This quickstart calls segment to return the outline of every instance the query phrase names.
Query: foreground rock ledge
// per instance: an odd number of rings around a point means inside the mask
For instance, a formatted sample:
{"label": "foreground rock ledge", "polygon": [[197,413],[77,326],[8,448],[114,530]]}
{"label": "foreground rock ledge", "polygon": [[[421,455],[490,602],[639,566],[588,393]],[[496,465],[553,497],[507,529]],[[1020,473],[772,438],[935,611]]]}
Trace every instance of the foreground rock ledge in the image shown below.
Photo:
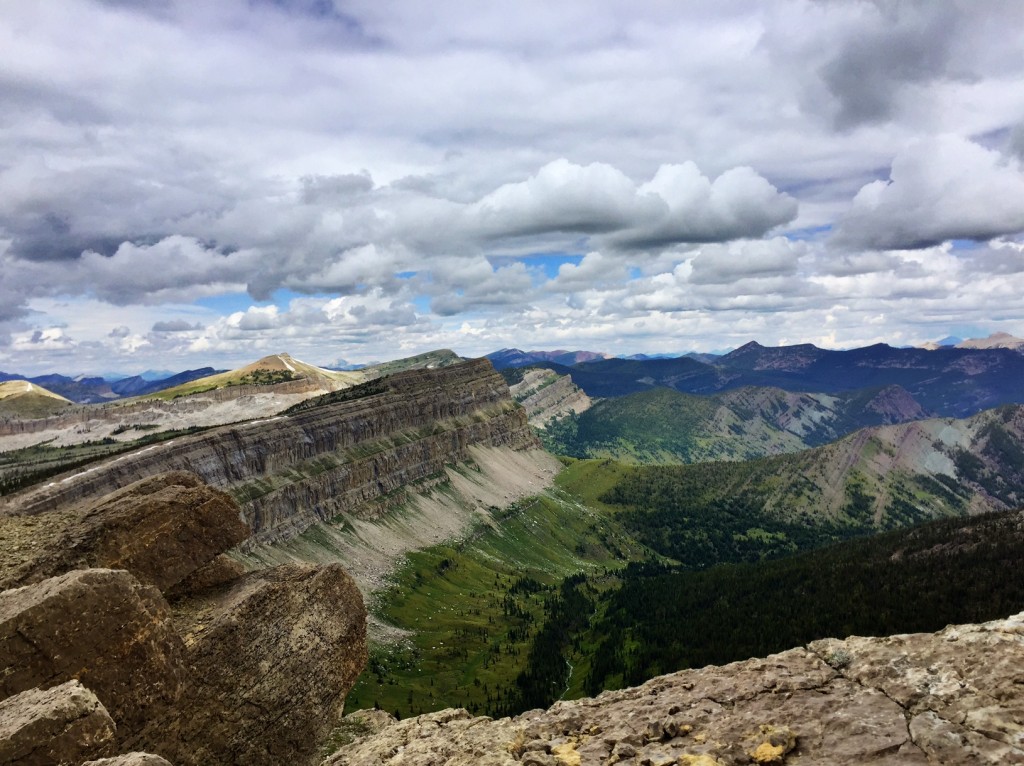
{"label": "foreground rock ledge", "polygon": [[85,757],[101,755],[113,745],[115,724],[96,696],[75,679],[48,689],[34,688],[0,701],[0,763],[31,765],[78,763]]}
{"label": "foreground rock ledge", "polygon": [[76,679],[95,694],[116,724],[119,738],[139,730],[147,721],[161,714],[177,699],[183,679],[185,646],[173,627],[166,602],[155,587],[140,584],[131,574],[122,570],[94,569],[78,570],[34,584],[0,593],[0,700],[39,687],[43,689]]}
{"label": "foreground rock ledge", "polygon": [[344,699],[367,660],[365,607],[358,589],[340,564],[320,566],[285,565],[245,576],[222,594],[213,594],[209,621],[199,618],[194,630],[186,635],[188,673],[177,705],[162,717],[152,719],[143,735],[128,744],[141,750],[160,753],[177,766],[205,766],[209,764],[245,764],[249,766],[301,766],[319,761],[319,745],[340,717]]}
{"label": "foreground rock ledge", "polygon": [[596,698],[557,703],[546,711],[530,711],[512,719],[473,718],[465,710],[448,710],[397,722],[384,714],[361,711],[349,717],[352,727],[371,731],[326,760],[323,766],[358,766],[364,764],[412,764],[566,766],[613,763],[705,766],[760,763],[811,764],[1024,764],[1024,615],[978,625],[953,626],[937,633],[820,641],[766,658],[670,674],[631,689],[604,693]]}

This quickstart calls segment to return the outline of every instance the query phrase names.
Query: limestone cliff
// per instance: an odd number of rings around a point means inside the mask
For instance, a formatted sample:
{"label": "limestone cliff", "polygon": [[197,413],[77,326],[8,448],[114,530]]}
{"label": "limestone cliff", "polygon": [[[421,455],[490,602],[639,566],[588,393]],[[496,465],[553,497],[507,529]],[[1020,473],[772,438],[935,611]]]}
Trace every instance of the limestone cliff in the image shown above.
{"label": "limestone cliff", "polygon": [[509,387],[513,396],[525,409],[531,426],[542,429],[550,419],[564,416],[570,413],[581,413],[589,409],[592,403],[590,397],[579,388],[568,375],[560,375],[552,370],[538,368],[524,371],[522,379]]}
{"label": "limestone cliff", "polygon": [[640,687],[603,693],[596,698],[557,703],[547,711],[533,710],[511,719],[472,718],[465,710],[447,710],[397,722],[381,711],[358,711],[347,718],[347,731],[363,734],[324,762],[324,766],[448,764],[452,766],[579,766],[583,764],[726,766],[757,763],[776,764],[999,764],[1024,763],[1024,690],[1020,681],[1024,657],[1024,617],[1022,613],[1008,619],[983,624],[950,627],[937,633],[821,641],[762,659],[684,671],[651,680]]}
{"label": "limestone cliff", "polygon": [[215,429],[198,435],[182,437],[115,458],[52,481],[45,486],[6,498],[0,512],[33,514],[90,501],[140,479],[170,470],[191,470],[209,484],[234,494],[253,533],[253,543],[289,539],[310,525],[343,512],[363,511],[399,488],[440,473],[446,465],[465,460],[472,445],[532,448],[539,446],[527,424],[525,413],[510,397],[506,384],[483,358],[441,368],[404,372],[307,401],[280,416]]}

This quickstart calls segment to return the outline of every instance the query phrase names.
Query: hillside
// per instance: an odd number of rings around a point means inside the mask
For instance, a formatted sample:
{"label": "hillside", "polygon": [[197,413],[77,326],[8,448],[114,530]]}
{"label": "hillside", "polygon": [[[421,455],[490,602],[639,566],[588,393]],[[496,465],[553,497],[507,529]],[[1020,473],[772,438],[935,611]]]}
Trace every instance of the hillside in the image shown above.
{"label": "hillside", "polygon": [[774,560],[741,565],[723,565],[695,573],[668,566],[631,567],[621,574],[621,586],[611,592],[582,640],[595,648],[585,688],[588,694],[640,683],[663,672],[766,655],[828,636],[876,635],[937,630],[950,623],[985,621],[1014,611],[1024,604],[1024,514],[1020,510],[933,522]]}
{"label": "hillside", "polygon": [[644,543],[692,567],[706,567],[722,561],[757,560],[767,555],[780,555],[829,540],[904,526],[930,519],[1018,507],[1024,503],[1024,406],[1007,406],[962,420],[938,419],[864,429],[837,442],[798,453],[739,463],[726,462],[673,466],[646,466],[630,469],[601,499],[625,508],[624,521]]}
{"label": "hillside", "polygon": [[16,380],[0,382],[0,418],[37,418],[49,416],[59,412],[71,404],[69,400],[42,387],[27,381]]}
{"label": "hillside", "polygon": [[452,461],[465,460],[470,444],[527,448],[538,446],[526,424],[523,410],[513,402],[502,379],[484,359],[431,370],[412,370],[304,402],[296,412],[175,438],[92,466],[16,496],[4,497],[0,510],[14,508],[34,512],[80,502],[154,474],[170,470],[192,470],[212,485],[229,490],[238,498],[256,537],[270,539],[293,536],[319,519],[327,519],[351,507],[383,497],[407,483],[427,479]]}
{"label": "hillside", "polygon": [[271,417],[304,400],[404,370],[435,369],[461,362],[451,351],[439,350],[350,372],[325,370],[296,360],[286,354],[269,356],[236,370],[195,379],[191,373],[182,374],[186,382],[148,395],[114,401],[105,404],[79,407],[47,417],[30,418],[20,417],[0,421],[0,479],[5,472],[4,465],[49,465],[53,467],[79,460],[75,452],[121,453],[132,445],[142,446],[186,432],[253,419]]}
{"label": "hillside", "polygon": [[235,370],[197,378],[173,387],[165,388],[148,396],[168,400],[182,396],[235,386],[269,385],[304,380],[309,386],[331,389],[363,382],[367,377],[356,372],[341,372],[328,370],[294,359],[286,353],[267,356]]}
{"label": "hillside", "polygon": [[554,371],[541,368],[508,368],[502,371],[502,376],[509,385],[511,394],[526,410],[529,424],[539,430],[544,430],[551,419],[584,412],[592,406],[592,400],[577,386],[568,375],[560,375]]}
{"label": "hillside", "polygon": [[819,446],[866,426],[913,421],[927,416],[923,409],[899,386],[829,395],[792,393],[777,389],[748,387],[700,397],[661,387],[602,401],[585,410],[546,424],[542,437],[547,448],[556,453],[579,458],[610,458],[639,463],[687,463],[714,460],[744,460]]}

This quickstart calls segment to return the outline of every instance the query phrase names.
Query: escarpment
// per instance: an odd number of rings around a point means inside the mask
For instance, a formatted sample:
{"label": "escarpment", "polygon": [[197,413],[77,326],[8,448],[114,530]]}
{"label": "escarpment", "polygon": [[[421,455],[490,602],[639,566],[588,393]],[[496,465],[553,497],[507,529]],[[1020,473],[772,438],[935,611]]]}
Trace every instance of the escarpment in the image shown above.
{"label": "escarpment", "polygon": [[515,399],[520,402],[526,411],[530,423],[533,427],[543,429],[548,421],[572,413],[582,413],[591,407],[592,402],[585,392],[576,385],[568,375],[562,375],[546,369],[531,369],[524,372],[522,380],[510,386],[510,390]]}
{"label": "escarpment", "polygon": [[403,372],[304,402],[281,415],[178,438],[103,462],[7,499],[3,507],[7,513],[33,514],[83,503],[153,474],[176,470],[189,470],[211,485],[226,490],[238,500],[256,543],[290,538],[315,522],[357,509],[402,487],[440,473],[446,465],[465,460],[472,445],[499,446],[519,449],[540,447],[521,409],[511,398],[506,385],[487,360],[479,359],[442,368]]}

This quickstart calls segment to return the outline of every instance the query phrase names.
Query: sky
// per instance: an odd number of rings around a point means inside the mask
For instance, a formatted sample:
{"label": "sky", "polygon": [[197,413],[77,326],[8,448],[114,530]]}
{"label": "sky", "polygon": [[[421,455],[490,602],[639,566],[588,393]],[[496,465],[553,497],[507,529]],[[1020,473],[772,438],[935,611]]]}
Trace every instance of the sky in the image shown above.
{"label": "sky", "polygon": [[237,366],[278,351],[320,365],[386,360],[443,347],[471,357],[505,347],[658,354],[725,350],[754,339],[768,346],[808,342],[832,349],[1024,331],[1024,4],[1017,0],[789,0],[488,2],[395,0],[0,0],[0,370],[24,374],[122,372]]}

